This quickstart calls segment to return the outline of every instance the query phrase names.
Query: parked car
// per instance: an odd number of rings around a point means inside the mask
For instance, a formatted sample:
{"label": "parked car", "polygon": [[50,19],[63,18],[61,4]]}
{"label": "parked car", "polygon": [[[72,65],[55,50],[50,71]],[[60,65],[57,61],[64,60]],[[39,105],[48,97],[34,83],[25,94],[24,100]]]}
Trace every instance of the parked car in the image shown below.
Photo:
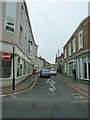
{"label": "parked car", "polygon": [[40,72],[40,77],[49,77],[50,79],[50,71],[47,69],[42,69]]}
{"label": "parked car", "polygon": [[57,73],[55,69],[51,69],[50,72],[51,75],[57,75]]}

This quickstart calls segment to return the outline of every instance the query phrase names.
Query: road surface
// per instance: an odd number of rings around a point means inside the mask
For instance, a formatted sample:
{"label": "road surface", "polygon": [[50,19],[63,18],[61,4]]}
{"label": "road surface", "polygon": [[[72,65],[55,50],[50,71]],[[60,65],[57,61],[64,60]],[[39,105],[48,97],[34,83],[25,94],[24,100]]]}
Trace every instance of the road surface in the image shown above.
{"label": "road surface", "polygon": [[40,76],[37,80],[37,83],[35,87],[32,89],[18,94],[5,97],[2,98],[2,107],[3,113],[2,117],[5,118],[88,118],[88,97],[84,95],[84,94],[77,90],[62,82],[62,80],[57,76],[51,76],[51,78],[40,78]]}

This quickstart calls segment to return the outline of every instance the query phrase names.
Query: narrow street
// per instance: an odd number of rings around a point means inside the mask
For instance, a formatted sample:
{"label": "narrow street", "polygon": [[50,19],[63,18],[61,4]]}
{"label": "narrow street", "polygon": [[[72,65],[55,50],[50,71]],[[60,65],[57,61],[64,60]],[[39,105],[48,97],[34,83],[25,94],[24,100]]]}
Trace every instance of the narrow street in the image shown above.
{"label": "narrow street", "polygon": [[51,76],[51,78],[38,78],[36,85],[32,90],[28,90],[25,92],[18,94],[10,96],[4,97],[2,99],[2,109],[3,113],[2,117],[5,118],[88,118],[88,97],[84,95],[84,94],[62,82],[61,78],[58,76]]}
{"label": "narrow street", "polygon": [[[69,118],[69,120],[76,118],[76,119],[81,118],[81,120],[85,119],[90,119],[89,113],[90,111],[89,107],[90,99],[90,95],[89,91],[90,87],[90,29],[90,2],[86,0],[85,2],[79,1],[81,2],[71,1],[64,2],[57,0],[22,0],[20,1],[16,0],[12,1],[6,0],[0,0],[0,117],[2,120],[6,120],[15,118],[15,120],[19,118],[24,118],[24,120],[27,118],[42,118],[52,118]],[[41,78],[47,76],[49,78]]]}

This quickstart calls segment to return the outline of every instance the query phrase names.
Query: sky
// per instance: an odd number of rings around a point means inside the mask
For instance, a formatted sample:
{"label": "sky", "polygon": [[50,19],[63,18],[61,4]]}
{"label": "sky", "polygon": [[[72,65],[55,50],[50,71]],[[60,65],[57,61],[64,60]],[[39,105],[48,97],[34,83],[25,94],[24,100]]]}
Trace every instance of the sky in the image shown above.
{"label": "sky", "polygon": [[26,0],[27,5],[29,14],[29,16],[31,24],[34,37],[35,41],[38,46],[38,56],[42,56],[44,58],[49,62],[53,64],[55,63],[56,52],[57,54],[59,48],[59,55],[63,52],[63,48],[66,43],[72,35],[81,22],[88,16],[88,1],[86,0],[86,3],[85,1],[81,2],[79,1],[77,2],[73,1],[75,2],[68,1],[70,2],[64,2],[56,0],[55,1],[51,0],[47,0],[43,1],[37,0],[29,1],[31,0]]}

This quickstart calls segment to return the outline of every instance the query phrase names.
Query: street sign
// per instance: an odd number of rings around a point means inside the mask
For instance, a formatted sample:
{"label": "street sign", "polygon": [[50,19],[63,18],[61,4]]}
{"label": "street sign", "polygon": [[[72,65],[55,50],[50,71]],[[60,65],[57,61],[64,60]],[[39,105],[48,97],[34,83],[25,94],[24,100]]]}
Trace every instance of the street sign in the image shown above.
{"label": "street sign", "polygon": [[1,58],[5,61],[9,61],[11,57],[11,54],[8,52],[4,52],[1,54]]}

